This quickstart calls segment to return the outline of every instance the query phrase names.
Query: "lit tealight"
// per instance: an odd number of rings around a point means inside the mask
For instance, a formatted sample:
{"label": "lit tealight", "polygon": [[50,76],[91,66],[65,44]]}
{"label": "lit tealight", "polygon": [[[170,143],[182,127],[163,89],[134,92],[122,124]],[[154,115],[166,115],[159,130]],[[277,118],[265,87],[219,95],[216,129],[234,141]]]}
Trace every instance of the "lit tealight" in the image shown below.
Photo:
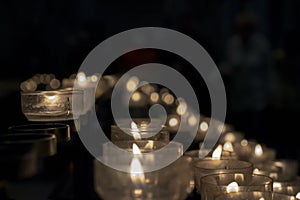
{"label": "lit tealight", "polygon": [[300,192],[299,192],[295,195],[296,199],[300,199]]}
{"label": "lit tealight", "polygon": [[150,99],[153,103],[157,103],[159,99],[159,94],[157,92],[153,92],[152,94],[151,92]]}
{"label": "lit tealight", "polygon": [[179,104],[176,110],[177,114],[180,115],[184,115],[185,114],[187,110],[187,104],[186,103],[183,99],[179,99]]}
{"label": "lit tealight", "polygon": [[229,193],[238,192],[239,190],[239,188],[237,187],[239,187],[237,182],[232,182],[229,184],[228,185],[226,188],[227,193]]}
{"label": "lit tealight", "polygon": [[273,184],[273,188],[281,188],[282,187],[281,183],[277,182],[274,182]]}
{"label": "lit tealight", "polygon": [[202,121],[204,122],[201,122],[199,126],[200,130],[200,131],[205,132],[208,130],[208,123],[206,121]]}
{"label": "lit tealight", "polygon": [[233,148],[232,143],[228,141],[224,143],[226,144],[223,145],[223,149],[224,151],[233,152],[234,151]]}
{"label": "lit tealight", "polygon": [[173,104],[174,100],[174,98],[172,94],[166,94],[165,96],[164,94],[163,101],[168,105],[169,105]]}
{"label": "lit tealight", "polygon": [[168,123],[169,123],[170,128],[171,127],[174,127],[178,125],[178,119],[174,118],[171,118]]}
{"label": "lit tealight", "polygon": [[248,144],[248,140],[244,139],[241,141],[241,146],[246,147]]}
{"label": "lit tealight", "polygon": [[134,77],[131,77],[128,81],[126,85],[126,87],[129,92],[134,92],[132,91],[136,90],[136,88],[139,83],[139,79],[137,77],[133,76]]}
{"label": "lit tealight", "polygon": [[195,126],[197,123],[197,118],[193,115],[189,117],[188,120],[188,124],[191,126]]}
{"label": "lit tealight", "polygon": [[132,100],[136,102],[141,100],[141,94],[138,92],[134,92],[131,98],[132,98]]}
{"label": "lit tealight", "polygon": [[217,148],[213,151],[212,155],[212,159],[215,160],[220,160],[222,152],[222,146],[220,143]]}
{"label": "lit tealight", "polygon": [[261,145],[259,144],[258,143],[255,147],[255,148],[254,152],[256,156],[262,156],[263,154],[263,150]]}

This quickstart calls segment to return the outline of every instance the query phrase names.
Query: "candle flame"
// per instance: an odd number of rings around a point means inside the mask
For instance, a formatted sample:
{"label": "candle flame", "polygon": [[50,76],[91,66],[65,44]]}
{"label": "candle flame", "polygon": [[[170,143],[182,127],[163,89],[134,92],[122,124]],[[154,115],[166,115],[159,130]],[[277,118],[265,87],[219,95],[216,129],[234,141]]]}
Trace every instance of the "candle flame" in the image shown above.
{"label": "candle flame", "polygon": [[254,149],[255,153],[255,155],[258,156],[262,156],[263,154],[263,150],[261,145],[259,144],[258,143],[255,147],[255,151]]}
{"label": "candle flame", "polygon": [[212,159],[216,160],[220,160],[222,152],[222,145],[221,144],[219,145],[218,146],[213,152],[212,155]]}
{"label": "candle flame", "polygon": [[254,175],[256,173],[259,173],[260,172],[258,168],[255,168],[253,171]]}
{"label": "candle flame", "polygon": [[135,157],[134,157],[131,162],[130,169],[130,174],[132,182],[136,184],[141,183],[142,183],[146,180],[145,179],[143,168],[141,163],[139,159]]}
{"label": "candle flame", "polygon": [[135,91],[137,86],[138,86],[139,82],[139,78],[134,76],[132,77],[131,77],[128,81],[126,85],[126,89],[130,92],[131,92]]}
{"label": "candle flame", "polygon": [[224,151],[233,152],[234,151],[233,148],[232,143],[228,141],[224,143],[226,144],[223,145],[223,149]]}
{"label": "candle flame", "polygon": [[177,114],[180,115],[184,115],[186,113],[187,109],[187,104],[183,99],[179,99],[179,104],[176,110]]}
{"label": "candle flame", "polygon": [[138,146],[137,146],[134,142],[132,146],[133,152],[133,154],[136,155],[141,155],[141,152]]}
{"label": "candle flame", "polygon": [[232,182],[229,184],[228,185],[226,188],[227,193],[238,192],[239,191],[238,184],[237,182]]}
{"label": "candle flame", "polygon": [[134,122],[131,122],[131,128],[132,132],[131,130],[134,139],[136,140],[140,140],[141,138],[141,134],[140,136],[139,130],[137,126]]}
{"label": "candle flame", "polygon": [[149,140],[145,146],[145,149],[153,149],[154,145],[154,143],[151,139],[150,142]]}
{"label": "candle flame", "polygon": [[298,192],[295,197],[297,198],[295,199],[300,199],[300,192]]}

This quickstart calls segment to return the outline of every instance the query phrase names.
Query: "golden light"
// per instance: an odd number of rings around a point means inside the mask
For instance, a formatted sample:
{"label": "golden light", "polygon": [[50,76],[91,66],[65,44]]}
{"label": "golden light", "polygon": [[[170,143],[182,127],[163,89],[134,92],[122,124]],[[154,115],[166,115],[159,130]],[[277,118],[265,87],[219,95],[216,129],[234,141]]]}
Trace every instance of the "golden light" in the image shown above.
{"label": "golden light", "polygon": [[244,139],[241,141],[241,146],[245,147],[246,146],[248,145],[248,140]]}
{"label": "golden light", "polygon": [[178,115],[184,115],[185,114],[187,110],[187,106],[186,101],[185,103],[182,99],[181,101],[180,99],[179,104],[176,110],[176,111]]}
{"label": "golden light", "polygon": [[233,152],[234,150],[233,151],[233,146],[231,142],[228,141],[224,143],[223,148],[224,151]]}
{"label": "golden light", "polygon": [[274,182],[273,184],[273,188],[281,188],[282,187],[281,183],[277,182]]}
{"label": "golden light", "polygon": [[215,160],[220,160],[222,152],[222,146],[220,143],[217,148],[213,151],[212,155],[212,159]]}
{"label": "golden light", "polygon": [[153,103],[154,103],[158,102],[159,98],[159,94],[155,92],[153,92],[152,94],[151,92],[150,99]]}
{"label": "golden light", "polygon": [[208,126],[209,127],[207,122],[206,121],[202,121],[204,122],[201,122],[199,127],[202,132],[206,132],[208,130]]}
{"label": "golden light", "polygon": [[173,127],[177,126],[179,122],[178,123],[178,119],[174,118],[171,118],[168,123],[169,123],[169,126]]}
{"label": "golden light", "polygon": [[226,140],[224,141],[234,142],[236,138],[235,139],[235,135],[231,132],[230,132],[226,134],[224,138]]}
{"label": "golden light", "polygon": [[136,140],[140,140],[141,138],[141,134],[140,136],[139,130],[137,126],[134,122],[131,122],[131,132],[133,136],[134,139]]}
{"label": "golden light", "polygon": [[300,199],[300,192],[299,192],[295,195],[296,199]]}
{"label": "golden light", "polygon": [[126,85],[126,87],[129,92],[132,92],[137,89],[135,88],[137,87],[139,83],[139,79],[137,77],[133,76],[134,77],[131,77],[128,81]]}
{"label": "golden light", "polygon": [[60,98],[56,95],[52,95],[48,96],[49,95],[45,96],[45,101],[44,102],[46,106],[53,106],[58,103],[59,99]]}
{"label": "golden light", "polygon": [[87,84],[87,80],[86,75],[84,72],[78,72],[77,77],[77,81],[78,85],[83,86],[85,86]]}
{"label": "golden light", "polygon": [[141,98],[141,94],[138,92],[134,92],[131,98],[132,98],[132,100],[136,102],[140,100]]}
{"label": "golden light", "polygon": [[239,191],[239,187],[237,182],[232,182],[229,184],[228,185],[226,188],[227,193],[239,192],[237,191]]}
{"label": "golden light", "polygon": [[98,80],[98,76],[96,75],[92,75],[90,78],[92,82],[97,82]]}
{"label": "golden light", "polygon": [[131,180],[135,186],[135,188],[133,192],[135,196],[139,196],[142,195],[143,191],[141,188],[145,181],[145,177],[144,175],[143,168],[139,159],[135,157],[134,157],[131,162],[130,169],[130,176]]}
{"label": "golden light", "polygon": [[133,143],[132,147],[132,151],[134,155],[141,155],[141,152],[138,146],[134,143]]}
{"label": "golden light", "polygon": [[153,140],[149,140],[145,146],[145,149],[153,149],[154,145],[154,141]]}
{"label": "golden light", "polygon": [[163,100],[166,104],[170,105],[170,104],[174,103],[174,98],[172,94],[166,94],[165,96],[164,94]]}
{"label": "golden light", "polygon": [[254,152],[256,156],[262,156],[263,154],[263,150],[261,145],[260,144],[256,144]]}
{"label": "golden light", "polygon": [[261,171],[257,168],[256,167],[253,171],[253,174],[257,174],[255,173],[259,174],[260,172]]}
{"label": "golden light", "polygon": [[188,120],[188,124],[191,126],[195,126],[197,123],[197,118],[193,115],[189,117]]}

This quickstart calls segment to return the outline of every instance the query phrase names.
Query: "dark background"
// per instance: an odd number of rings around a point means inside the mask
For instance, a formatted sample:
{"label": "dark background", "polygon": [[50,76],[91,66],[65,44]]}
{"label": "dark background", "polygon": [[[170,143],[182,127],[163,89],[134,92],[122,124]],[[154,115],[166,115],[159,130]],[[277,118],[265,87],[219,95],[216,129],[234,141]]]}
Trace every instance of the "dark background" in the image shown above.
{"label": "dark background", "polygon": [[[114,0],[106,1],[88,0],[84,1],[74,0],[30,0],[26,1],[14,0],[11,1],[1,1],[0,6],[0,46],[1,50],[0,97],[2,119],[0,125],[1,132],[5,132],[8,126],[26,122],[20,107],[19,84],[23,81],[37,73],[53,73],[59,78],[67,77],[78,70],[83,60],[90,51],[103,40],[117,33],[133,28],[148,26],[158,26],[177,30],[191,37],[197,41],[206,49],[220,69],[224,79],[228,100],[228,109],[226,121],[245,133],[247,138],[253,138],[276,149],[279,157],[300,159],[299,136],[300,89],[299,69],[300,65],[300,2],[296,0],[275,1],[269,0],[162,0],[143,1],[139,0],[118,1]],[[265,37],[263,42],[258,42],[250,52],[258,52],[259,60],[269,56],[270,63],[257,64],[255,73],[244,76],[243,83],[235,82],[238,77],[233,71],[227,70],[228,63],[227,54],[234,52],[227,48],[230,38],[237,33],[236,18],[240,13],[245,11],[250,12],[256,16],[256,31]],[[205,96],[199,105],[204,115],[209,116],[210,105],[205,86],[200,76],[195,75],[192,68],[176,57],[165,53],[160,59],[175,68],[179,62],[181,67],[177,69],[187,76],[194,87],[198,95]],[[261,85],[254,87],[257,93],[264,95],[263,100],[253,100],[253,105],[261,101],[264,105],[257,109],[251,106],[236,110],[235,103],[250,98],[255,92],[245,90],[241,93],[235,93],[235,84],[256,85],[261,80]],[[116,64],[113,72],[124,71],[125,66],[133,66],[153,59],[151,52],[143,51],[126,57],[128,59],[120,59]],[[262,43],[267,46],[266,55],[260,53],[260,47]],[[253,31],[246,28],[245,31]]]}

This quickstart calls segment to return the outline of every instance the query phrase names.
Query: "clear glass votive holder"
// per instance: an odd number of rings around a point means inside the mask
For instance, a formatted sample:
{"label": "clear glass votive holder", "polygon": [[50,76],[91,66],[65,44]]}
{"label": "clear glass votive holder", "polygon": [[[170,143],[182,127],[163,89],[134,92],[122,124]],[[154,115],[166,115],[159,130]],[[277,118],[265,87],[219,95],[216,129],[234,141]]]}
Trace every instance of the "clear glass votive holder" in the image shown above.
{"label": "clear glass votive holder", "polygon": [[95,190],[101,199],[108,200],[114,199],[123,200],[168,200],[172,199],[181,200],[185,200],[194,188],[194,179],[191,162],[193,160],[189,157],[182,156],[169,165],[156,171],[147,172],[140,174],[139,183],[137,184],[131,173],[123,172],[112,168],[95,159]]}
{"label": "clear glass votive holder", "polygon": [[296,195],[299,200],[300,198],[300,178],[298,175],[295,180],[289,181],[274,181],[273,186],[273,190],[275,193],[279,193],[284,194],[291,195],[296,197]]}
{"label": "clear glass votive holder", "polygon": [[[134,140],[151,140],[164,141],[169,142],[170,140],[170,133],[167,128],[166,126],[162,125],[162,124],[161,120],[157,119],[152,119],[151,121],[151,125],[149,125],[150,121],[150,119],[144,118],[136,118],[132,120],[130,119],[126,119],[121,120],[121,122],[118,127],[116,124],[111,125],[111,141]],[[132,127],[134,122],[134,127]]]}
{"label": "clear glass votive holder", "polygon": [[194,163],[195,184],[196,190],[199,194],[201,191],[201,183],[200,181],[202,177],[208,175],[212,174],[225,173],[248,173],[248,174],[253,172],[253,164],[249,162],[245,161],[237,160],[224,159],[218,160],[209,159],[211,160],[201,160],[194,162]]}
{"label": "clear glass votive holder", "polygon": [[[60,121],[73,120],[77,116],[83,112],[84,106],[84,101],[83,97],[84,91],[82,90],[73,90],[73,88],[67,88],[65,89],[43,91],[25,92],[21,92],[21,106],[22,112],[29,121],[43,121],[47,122],[52,121]],[[76,102],[73,102],[73,98],[76,98]]]}
{"label": "clear glass votive holder", "polygon": [[220,173],[216,174],[212,174],[204,176],[200,179],[201,183],[201,188],[200,192],[201,196],[201,200],[213,200],[219,196],[223,194],[237,192],[247,192],[251,191],[268,192],[272,192],[273,179],[268,176],[249,173]]}
{"label": "clear glass votive holder", "polygon": [[299,167],[298,161],[293,159],[276,159],[274,160],[268,161],[256,164],[255,166],[254,173],[267,175],[271,177],[278,182],[293,181],[297,179]]}
{"label": "clear glass votive holder", "polygon": [[294,196],[284,195],[286,194],[281,194],[270,192],[248,191],[250,192],[241,192],[229,193],[218,196],[220,197],[215,198],[215,200],[297,200]]}

